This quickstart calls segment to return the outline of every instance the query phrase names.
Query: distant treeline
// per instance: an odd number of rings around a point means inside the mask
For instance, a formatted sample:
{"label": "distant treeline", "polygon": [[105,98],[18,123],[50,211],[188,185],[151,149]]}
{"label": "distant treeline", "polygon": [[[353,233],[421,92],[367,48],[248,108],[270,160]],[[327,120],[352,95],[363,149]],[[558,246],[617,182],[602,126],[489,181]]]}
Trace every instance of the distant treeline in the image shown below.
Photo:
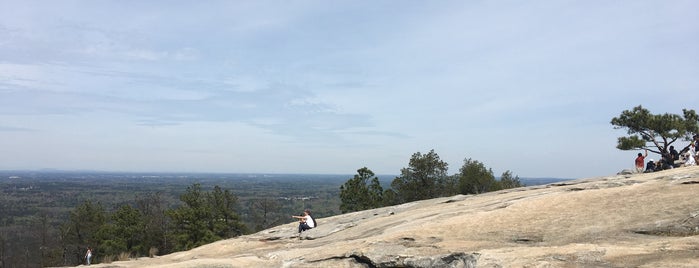
{"label": "distant treeline", "polygon": [[[468,188],[478,191],[497,189],[521,184],[509,171],[498,178],[492,177],[492,172],[478,161],[467,160],[460,173],[448,176],[445,169],[432,169],[443,164],[434,151],[424,155],[417,153],[411,159],[409,167],[401,170],[401,175],[375,175],[367,168],[359,169],[357,175],[272,174],[218,174],[74,172],[52,171],[0,171],[0,268],[17,267],[71,266],[83,263],[86,246],[93,248],[93,263],[106,262],[133,257],[160,255],[191,248],[218,240],[258,231],[293,221],[289,215],[301,213],[304,208],[311,208],[315,216],[321,218],[359,209],[346,198],[349,189],[361,181],[371,190],[367,182],[375,178],[380,189],[380,198],[374,197],[373,201],[382,200],[367,207],[377,207],[427,198],[469,192]],[[476,168],[466,173],[480,172],[478,178],[492,184],[487,188],[470,188],[460,182],[466,181],[463,171]],[[529,184],[550,183],[561,179],[524,179]],[[434,179],[430,185],[411,185],[415,180],[428,181]],[[433,194],[417,195],[415,191]],[[436,186],[444,188],[426,190]],[[384,189],[381,183],[389,186]]]}
{"label": "distant treeline", "polygon": [[510,171],[505,171],[498,179],[494,175],[492,169],[488,168],[481,162],[469,158],[465,160],[458,173],[448,176],[448,163],[442,161],[436,151],[432,150],[425,154],[418,152],[414,153],[410,159],[408,167],[401,169],[401,174],[392,180],[388,189],[384,189],[378,177],[367,167],[360,168],[355,176],[340,187],[340,197],[341,201],[340,210],[344,213],[400,204],[420,200],[449,196],[457,194],[476,194],[524,186],[520,179]]}
{"label": "distant treeline", "polygon": [[[311,208],[318,217],[325,217],[339,214],[339,187],[349,176],[345,175],[259,174],[181,174],[81,172],[56,172],[0,171],[0,268],[17,267],[73,266],[82,263],[86,247],[91,246],[94,252],[93,263],[139,256],[160,255],[248,232],[253,232],[293,221],[289,215],[301,213],[304,208]],[[187,217],[198,217],[193,220]]]}

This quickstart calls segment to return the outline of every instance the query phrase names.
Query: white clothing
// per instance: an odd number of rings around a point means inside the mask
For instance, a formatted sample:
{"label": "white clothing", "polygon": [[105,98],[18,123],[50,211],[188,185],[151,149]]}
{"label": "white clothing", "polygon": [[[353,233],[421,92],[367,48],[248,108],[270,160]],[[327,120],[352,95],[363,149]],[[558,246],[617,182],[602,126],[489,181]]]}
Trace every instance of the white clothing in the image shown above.
{"label": "white clothing", "polygon": [[683,164],[686,166],[692,166],[697,165],[697,164],[694,157],[695,155],[694,149],[690,147],[690,154],[687,158],[686,162]]}
{"label": "white clothing", "polygon": [[308,226],[312,228],[313,228],[315,227],[315,223],[310,215],[306,215],[305,217],[305,221]]}

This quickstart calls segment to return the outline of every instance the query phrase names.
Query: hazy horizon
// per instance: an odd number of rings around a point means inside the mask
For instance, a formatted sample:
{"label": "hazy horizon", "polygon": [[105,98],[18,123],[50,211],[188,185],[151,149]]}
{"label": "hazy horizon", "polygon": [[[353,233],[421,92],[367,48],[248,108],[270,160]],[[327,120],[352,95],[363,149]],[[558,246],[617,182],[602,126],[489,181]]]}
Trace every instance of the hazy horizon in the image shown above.
{"label": "hazy horizon", "polygon": [[[0,170],[0,173],[10,173],[14,172],[27,173],[42,173],[46,174],[59,173],[65,173],[69,174],[73,173],[78,174],[114,174],[137,175],[149,175],[158,174],[166,176],[169,175],[225,175],[232,176],[236,175],[241,176],[322,176],[343,176],[343,178],[350,179],[357,173],[352,174],[328,173],[276,173],[268,172],[256,173],[234,172],[183,172],[151,171],[136,172],[132,171],[107,171],[83,169],[84,170],[72,170],[50,169],[37,169],[35,170]],[[401,175],[399,174],[374,174],[382,181],[389,181],[396,177]],[[550,177],[523,177],[519,176],[519,178],[525,180],[530,179],[560,179],[567,180],[580,178]],[[501,174],[494,174],[495,178],[499,179]],[[450,176],[456,174],[449,174]]]}

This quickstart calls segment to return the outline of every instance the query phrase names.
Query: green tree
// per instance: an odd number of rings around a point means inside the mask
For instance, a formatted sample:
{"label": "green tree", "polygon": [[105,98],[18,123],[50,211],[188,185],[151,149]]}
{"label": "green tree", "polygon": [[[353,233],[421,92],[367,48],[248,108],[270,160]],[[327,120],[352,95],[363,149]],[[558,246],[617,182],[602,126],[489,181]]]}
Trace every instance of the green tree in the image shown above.
{"label": "green tree", "polygon": [[235,211],[235,205],[238,199],[228,190],[223,190],[217,186],[209,193],[202,191],[200,184],[194,184],[187,188],[185,193],[180,196],[180,200],[185,204],[167,212],[172,219],[174,227],[173,234],[175,241],[175,250],[186,250],[222,239],[239,235],[244,233],[244,227]]}
{"label": "green tree", "polygon": [[175,250],[186,250],[211,242],[215,241],[219,238],[214,237],[213,233],[208,227],[208,222],[211,218],[211,211],[205,201],[205,197],[200,184],[194,184],[187,188],[185,193],[180,196],[183,205],[171,210],[168,210],[168,214],[172,219],[174,226],[173,234],[175,241]]}
{"label": "green tree", "polygon": [[124,252],[142,254],[144,251],[142,243],[144,238],[144,224],[141,212],[129,205],[123,205],[116,210],[111,216],[112,222],[110,226],[110,230],[106,232],[101,248],[105,255],[117,255]]}
{"label": "green tree", "polygon": [[146,255],[151,256],[151,254],[164,253],[172,252],[172,246],[167,238],[169,229],[171,224],[166,214],[166,207],[160,193],[155,193],[136,198],[136,205],[137,209],[141,214],[143,221],[143,237],[140,248],[140,255]]}
{"label": "green tree", "polygon": [[100,232],[106,227],[107,219],[106,213],[100,203],[94,204],[88,200],[77,207],[70,212],[68,222],[62,226],[62,234],[64,246],[67,255],[72,257],[72,264],[78,264],[83,263],[86,247],[93,247],[93,254],[101,253],[99,248],[94,248],[101,243]]}
{"label": "green tree", "polygon": [[383,193],[382,198],[383,203],[382,201],[383,206],[389,206],[396,205],[400,204],[397,194],[393,189],[385,189]]}
{"label": "green tree", "polygon": [[501,187],[495,178],[491,169],[485,167],[485,165],[479,161],[468,158],[464,160],[464,163],[457,175],[459,179],[459,188],[461,194],[478,194],[496,190],[499,190]]}
{"label": "green tree", "polygon": [[447,186],[451,185],[449,176],[447,174],[448,164],[440,159],[438,155],[432,150],[428,153],[423,155],[419,152],[413,154],[409,162],[409,167],[401,169],[401,176],[397,177],[392,181],[391,186],[396,194],[396,201],[402,203],[439,197],[448,195],[454,191]]}
{"label": "green tree", "polygon": [[383,189],[380,184],[379,180],[371,170],[366,167],[357,170],[357,174],[340,187],[340,198],[341,200],[340,209],[342,213],[365,210],[380,207],[383,205]]}
{"label": "green tree", "polygon": [[508,189],[521,187],[525,186],[521,182],[518,176],[513,176],[513,174],[508,170],[501,175],[500,180],[500,186],[504,189]]}
{"label": "green tree", "polygon": [[224,190],[217,185],[212,191],[206,194],[208,205],[211,209],[212,213],[209,225],[216,237],[224,239],[241,235],[245,232],[245,228],[241,221],[239,216],[236,212],[236,206],[238,199],[229,189]]}
{"label": "green tree", "polygon": [[619,137],[616,147],[621,150],[626,150],[647,149],[662,156],[667,155],[669,146],[678,140],[690,141],[693,135],[699,133],[699,117],[694,110],[683,109],[683,115],[664,113],[666,114],[653,114],[648,110],[639,105],[631,110],[625,110],[618,117],[614,117],[611,122],[615,129],[626,129],[628,136]]}

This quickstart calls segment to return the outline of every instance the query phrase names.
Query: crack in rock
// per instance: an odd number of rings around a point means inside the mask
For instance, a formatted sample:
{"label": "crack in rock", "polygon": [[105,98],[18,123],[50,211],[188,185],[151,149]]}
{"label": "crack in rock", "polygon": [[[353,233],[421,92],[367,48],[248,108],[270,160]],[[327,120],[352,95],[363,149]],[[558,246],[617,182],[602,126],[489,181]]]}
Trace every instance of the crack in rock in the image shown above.
{"label": "crack in rock", "polygon": [[[356,254],[356,253],[345,256],[337,256],[325,259],[314,261],[316,263],[320,263],[327,260],[335,260],[350,259],[366,267],[373,268],[387,268],[394,267],[417,268],[429,267],[432,268],[475,268],[480,255],[479,253],[471,253],[469,254],[461,252],[443,255],[427,256],[399,257],[401,256],[378,256],[373,259],[370,257],[363,254]],[[382,262],[374,259],[384,259]]]}

